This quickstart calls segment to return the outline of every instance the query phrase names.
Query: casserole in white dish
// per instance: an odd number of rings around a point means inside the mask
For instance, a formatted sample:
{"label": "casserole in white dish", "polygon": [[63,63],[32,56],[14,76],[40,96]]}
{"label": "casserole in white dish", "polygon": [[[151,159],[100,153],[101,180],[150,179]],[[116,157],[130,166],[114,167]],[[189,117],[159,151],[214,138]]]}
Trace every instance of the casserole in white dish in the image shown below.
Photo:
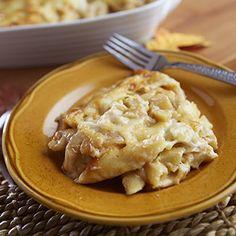
{"label": "casserole in white dish", "polygon": [[140,42],[144,41],[152,36],[156,28],[172,9],[173,10],[182,0],[156,0],[156,1],[135,9],[118,12],[90,19],[76,20],[72,22],[63,22],[50,24],[30,25],[17,26],[13,27],[0,28],[0,68],[6,68],[38,66],[67,63],[84,56],[102,50],[102,46],[106,39],[114,32],[120,33]]}

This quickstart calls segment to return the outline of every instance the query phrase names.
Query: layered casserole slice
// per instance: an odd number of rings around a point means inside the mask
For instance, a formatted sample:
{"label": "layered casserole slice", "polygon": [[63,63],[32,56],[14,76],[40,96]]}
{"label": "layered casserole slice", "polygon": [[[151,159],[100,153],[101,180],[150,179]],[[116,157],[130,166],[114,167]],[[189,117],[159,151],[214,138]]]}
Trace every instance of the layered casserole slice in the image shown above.
{"label": "layered casserole slice", "polygon": [[201,163],[209,161],[217,157],[217,141],[212,129],[212,125],[205,116],[201,114],[196,104],[187,100],[184,92],[177,81],[162,73],[157,72],[141,71],[132,76],[121,81],[109,88],[103,89],[81,100],[77,106],[58,118],[59,126],[57,131],[48,145],[52,151],[65,151],[65,157],[62,169],[66,175],[70,177],[76,182],[80,184],[94,183],[119,176],[121,176],[123,185],[127,194],[132,194],[144,189],[157,189],[180,183],[192,168],[198,168]]}

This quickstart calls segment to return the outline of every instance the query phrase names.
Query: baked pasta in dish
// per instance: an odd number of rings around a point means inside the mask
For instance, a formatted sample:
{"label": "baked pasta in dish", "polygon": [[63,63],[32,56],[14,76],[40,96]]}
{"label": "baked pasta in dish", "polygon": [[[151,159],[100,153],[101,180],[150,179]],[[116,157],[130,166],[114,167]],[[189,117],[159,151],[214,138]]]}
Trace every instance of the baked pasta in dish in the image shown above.
{"label": "baked pasta in dish", "polygon": [[0,0],[0,26],[5,26],[20,25],[31,24],[52,23],[65,21],[69,21],[77,19],[88,18],[92,18],[98,16],[107,14],[112,12],[125,10],[135,8],[151,2],[153,0],[49,0]]}
{"label": "baked pasta in dish", "polygon": [[201,163],[210,161],[217,157],[217,140],[212,130],[212,125],[205,116],[201,114],[195,103],[188,101],[178,82],[165,74],[157,72],[141,71],[133,76],[120,81],[111,87],[99,91],[81,100],[77,107],[58,117],[59,127],[48,145],[52,151],[65,151],[65,157],[62,171],[76,182],[82,184],[94,183],[119,176],[121,176],[123,185],[127,194],[133,194],[145,188],[150,189],[158,189],[177,184],[186,177],[191,168],[198,168]]}

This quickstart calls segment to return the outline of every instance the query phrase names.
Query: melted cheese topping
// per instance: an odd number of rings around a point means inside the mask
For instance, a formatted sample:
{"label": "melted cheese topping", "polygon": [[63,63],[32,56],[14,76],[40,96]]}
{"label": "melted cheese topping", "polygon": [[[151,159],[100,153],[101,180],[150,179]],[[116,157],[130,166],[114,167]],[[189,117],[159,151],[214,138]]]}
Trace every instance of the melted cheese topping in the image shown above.
{"label": "melted cheese topping", "polygon": [[43,0],[0,0],[0,26],[8,26],[30,24],[52,23],[64,21],[69,21],[77,19],[86,18],[92,18],[98,16],[107,14],[111,12],[118,11],[135,8],[151,2],[151,0],[85,0],[49,0],[51,1]]}
{"label": "melted cheese topping", "polygon": [[121,175],[124,186],[127,194],[132,194],[142,189],[145,185],[152,189],[161,188],[176,184],[186,177],[191,168],[198,168],[202,162],[211,160],[216,157],[217,141],[212,129],[212,125],[205,116],[201,115],[195,103],[188,101],[178,82],[164,74],[157,72],[141,72],[141,73],[119,82],[110,88],[101,91],[82,101],[78,107],[61,116],[60,121],[65,126],[55,134],[49,145],[51,149],[56,151],[61,143],[61,150],[65,150],[65,160],[63,166],[63,171],[77,182],[82,184],[93,183]]}

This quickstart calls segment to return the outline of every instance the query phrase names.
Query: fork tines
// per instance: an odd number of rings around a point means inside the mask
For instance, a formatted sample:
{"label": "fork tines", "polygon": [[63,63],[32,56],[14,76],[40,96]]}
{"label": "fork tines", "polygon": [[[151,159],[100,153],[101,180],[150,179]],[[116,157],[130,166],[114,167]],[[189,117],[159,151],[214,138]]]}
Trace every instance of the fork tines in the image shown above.
{"label": "fork tines", "polygon": [[137,43],[120,35],[116,33],[114,33],[109,39],[104,46],[104,49],[110,53],[114,56],[124,64],[128,66],[130,68],[135,70],[138,69],[145,68],[146,65],[152,57],[152,54],[146,49]]}

